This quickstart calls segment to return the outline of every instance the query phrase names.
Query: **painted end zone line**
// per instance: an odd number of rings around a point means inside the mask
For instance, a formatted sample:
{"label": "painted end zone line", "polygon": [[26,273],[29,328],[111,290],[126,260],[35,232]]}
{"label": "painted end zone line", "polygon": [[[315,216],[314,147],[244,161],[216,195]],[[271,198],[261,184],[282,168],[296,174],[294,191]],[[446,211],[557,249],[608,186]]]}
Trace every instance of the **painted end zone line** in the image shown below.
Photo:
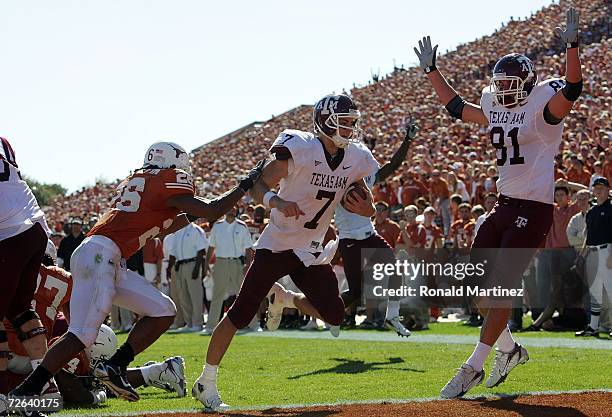
{"label": "painted end zone line", "polygon": [[[406,338],[399,337],[393,332],[361,332],[349,331],[341,332],[339,337],[335,338],[327,331],[312,331],[280,330],[272,332],[267,331],[246,333],[240,337],[271,337],[305,339],[351,340],[380,342],[454,344],[461,344],[474,345],[477,340],[477,336],[465,335],[446,335],[424,334],[414,334]],[[553,347],[579,349],[612,350],[612,341],[603,339],[563,338],[533,337],[520,337],[520,333],[517,337],[522,345],[529,347]]]}
{"label": "painted end zone line", "polygon": [[[403,399],[388,399],[360,401],[341,401],[329,403],[314,403],[279,405],[254,406],[246,407],[233,407],[227,412],[237,411],[277,409],[286,409],[333,406],[386,404],[390,403],[395,404],[400,404],[417,403],[435,401],[454,401],[452,400],[441,399],[438,397],[431,397],[427,398]],[[528,392],[522,392],[499,394],[466,395],[462,399],[501,398],[515,398],[521,396],[554,395],[571,394],[596,393],[612,393],[612,389],[595,389],[593,390],[544,391]],[[97,417],[109,417],[149,415],[161,415],[179,413],[194,413],[199,412],[204,413],[203,408],[187,408],[170,410],[154,411],[143,410],[138,412],[112,413],[91,414]],[[67,417],[82,417],[87,414],[74,414],[62,413],[58,416]]]}

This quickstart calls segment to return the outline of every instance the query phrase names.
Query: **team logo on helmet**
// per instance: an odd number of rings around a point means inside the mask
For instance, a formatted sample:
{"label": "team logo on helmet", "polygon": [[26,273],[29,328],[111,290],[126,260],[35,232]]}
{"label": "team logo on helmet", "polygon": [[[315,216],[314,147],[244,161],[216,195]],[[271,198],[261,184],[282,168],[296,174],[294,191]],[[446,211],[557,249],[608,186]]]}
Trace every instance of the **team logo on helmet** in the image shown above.
{"label": "team logo on helmet", "polygon": [[507,107],[513,107],[524,102],[536,84],[538,79],[534,64],[529,58],[524,55],[514,53],[503,57],[494,65],[493,74],[490,84],[491,91],[498,104]]}
{"label": "team logo on helmet", "polygon": [[[345,148],[351,142],[357,142],[360,140],[362,131],[359,127],[359,122],[361,115],[355,104],[351,98],[345,95],[328,95],[318,101],[314,107],[313,114],[314,129],[316,133],[324,135],[334,142],[335,145],[341,148]],[[349,136],[342,136],[341,131],[350,131]]]}

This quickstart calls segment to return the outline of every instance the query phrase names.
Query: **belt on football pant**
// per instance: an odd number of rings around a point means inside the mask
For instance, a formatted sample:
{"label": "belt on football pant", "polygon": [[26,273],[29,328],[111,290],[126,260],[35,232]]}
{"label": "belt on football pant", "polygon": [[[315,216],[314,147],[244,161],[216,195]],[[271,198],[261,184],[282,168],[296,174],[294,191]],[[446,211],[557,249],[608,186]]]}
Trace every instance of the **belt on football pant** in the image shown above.
{"label": "belt on football pant", "polygon": [[610,245],[608,244],[603,244],[601,245],[589,245],[589,249],[592,251],[596,251],[598,250],[605,249]]}
{"label": "belt on football pant", "polygon": [[551,206],[553,205],[537,201],[531,200],[520,199],[507,196],[500,194],[498,200],[498,204],[509,207],[522,208],[542,208],[547,206]]}
{"label": "belt on football pant", "polygon": [[177,267],[183,264],[184,264],[197,261],[197,257],[192,257],[194,258],[185,259],[177,261],[175,264]]}

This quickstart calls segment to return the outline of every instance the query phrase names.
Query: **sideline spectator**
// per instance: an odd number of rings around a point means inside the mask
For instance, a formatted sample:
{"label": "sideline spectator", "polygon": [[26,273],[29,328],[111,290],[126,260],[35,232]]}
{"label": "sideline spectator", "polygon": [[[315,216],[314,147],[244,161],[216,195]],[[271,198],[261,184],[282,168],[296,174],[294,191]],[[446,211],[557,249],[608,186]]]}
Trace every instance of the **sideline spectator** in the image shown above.
{"label": "sideline spectator", "polygon": [[602,320],[605,316],[601,314],[604,303],[604,294],[607,295],[608,316],[612,307],[612,207],[609,194],[610,187],[608,179],[602,177],[595,180],[593,186],[593,192],[597,200],[597,205],[593,207],[587,212],[586,219],[587,228],[586,247],[588,251],[586,262],[588,283],[590,298],[590,311],[591,315],[589,324],[583,331],[577,332],[576,336],[587,337],[591,336],[598,337]]}
{"label": "sideline spectator", "polygon": [[178,307],[182,309],[185,326],[172,331],[177,333],[200,332],[203,327],[204,300],[203,277],[202,272],[206,270],[205,254],[209,246],[209,242],[203,229],[199,226],[192,222],[173,234],[172,246],[170,247],[168,268],[173,268],[175,272],[177,293],[179,302]]}
{"label": "sideline spectator", "polygon": [[75,217],[70,220],[70,234],[61,241],[58,251],[58,266],[70,272],[70,258],[77,247],[82,243],[85,238],[83,231],[83,222],[81,218]]}
{"label": "sideline spectator", "polygon": [[[252,260],[253,252],[253,243],[247,226],[244,222],[237,220],[234,208],[226,214],[224,219],[215,223],[211,229],[210,238],[210,249],[206,260],[210,260],[214,253],[216,258],[212,274],[213,280],[213,292],[210,310],[206,326],[202,334],[207,335],[211,334],[221,317],[223,303],[227,295],[237,295],[245,275],[246,269]],[[258,330],[258,321],[255,316],[248,328]]]}
{"label": "sideline spectator", "polygon": [[155,287],[160,288],[161,286],[161,280],[162,264],[164,256],[163,252],[162,243],[158,237],[147,241],[143,249],[144,275],[148,282],[152,283]]}

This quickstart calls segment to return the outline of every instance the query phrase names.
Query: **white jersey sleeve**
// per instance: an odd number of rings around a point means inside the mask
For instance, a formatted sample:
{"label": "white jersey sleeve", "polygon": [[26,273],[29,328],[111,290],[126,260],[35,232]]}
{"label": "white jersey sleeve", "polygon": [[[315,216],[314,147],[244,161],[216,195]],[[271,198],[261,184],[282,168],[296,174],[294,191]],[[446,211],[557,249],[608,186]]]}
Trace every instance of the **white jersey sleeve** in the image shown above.
{"label": "white jersey sleeve", "polygon": [[497,182],[497,188],[500,193],[513,198],[532,200],[552,204],[554,192],[554,157],[561,141],[563,122],[552,126],[544,118],[544,109],[549,100],[566,84],[563,79],[550,79],[536,85],[525,101],[511,109],[498,104],[489,87],[483,89],[480,104],[489,122],[489,137],[492,146],[496,149],[499,178]]}
{"label": "white jersey sleeve", "polygon": [[51,232],[47,225],[44,214],[40,208],[34,195],[26,182],[22,178],[16,160],[14,151],[6,138],[0,138],[0,241],[17,235],[28,229],[36,223],[40,224],[49,236]]}
{"label": "white jersey sleeve", "polygon": [[280,133],[274,142],[270,149],[270,152],[275,154],[278,159],[285,159],[292,158],[292,169],[298,170],[306,164],[308,160],[309,150],[314,139],[314,135],[310,133],[296,130],[287,129]]}

